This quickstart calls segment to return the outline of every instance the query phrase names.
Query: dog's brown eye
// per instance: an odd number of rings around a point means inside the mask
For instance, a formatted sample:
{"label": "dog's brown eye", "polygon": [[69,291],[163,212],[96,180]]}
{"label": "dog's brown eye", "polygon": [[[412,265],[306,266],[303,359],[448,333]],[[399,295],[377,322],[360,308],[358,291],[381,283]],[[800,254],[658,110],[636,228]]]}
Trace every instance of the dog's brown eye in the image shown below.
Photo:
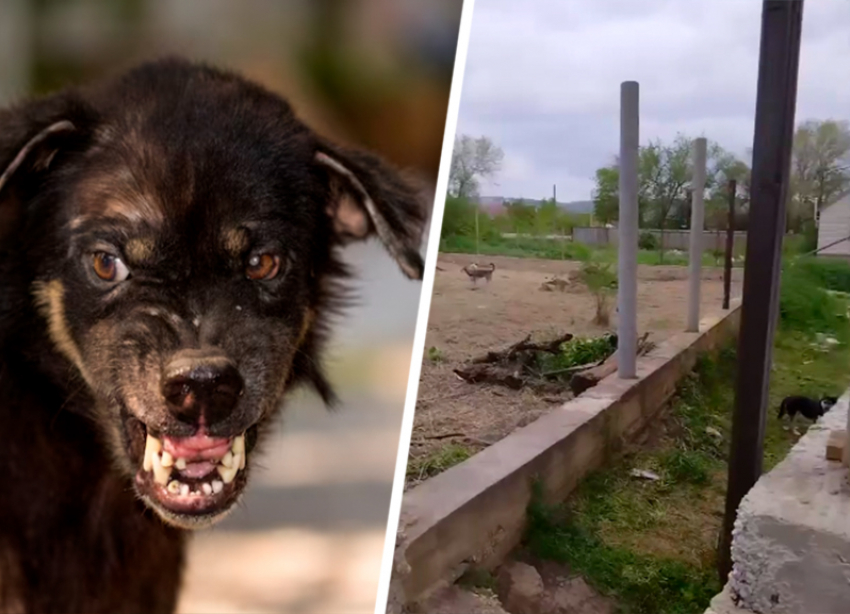
{"label": "dog's brown eye", "polygon": [[126,266],[120,259],[110,254],[103,252],[98,252],[93,255],[93,267],[95,272],[100,279],[111,282],[119,282],[124,280],[128,277],[129,272]]}
{"label": "dog's brown eye", "polygon": [[271,280],[278,274],[280,267],[280,257],[272,254],[265,253],[252,256],[248,261],[248,265],[246,269],[246,274],[249,279],[257,281],[264,280]]}

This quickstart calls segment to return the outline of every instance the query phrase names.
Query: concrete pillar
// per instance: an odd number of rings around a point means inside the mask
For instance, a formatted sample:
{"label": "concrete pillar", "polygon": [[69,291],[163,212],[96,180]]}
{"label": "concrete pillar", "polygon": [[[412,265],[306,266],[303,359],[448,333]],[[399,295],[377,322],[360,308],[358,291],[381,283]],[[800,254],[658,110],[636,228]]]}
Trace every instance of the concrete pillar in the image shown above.
{"label": "concrete pillar", "polygon": [[701,137],[694,140],[693,151],[692,204],[690,238],[689,287],[687,325],[686,332],[698,332],[699,328],[700,304],[701,267],[703,250],[704,226],[704,195],[706,174],[707,140]]}
{"label": "concrete pillar", "polygon": [[621,83],[619,202],[618,295],[618,376],[623,379],[636,377],[637,325],[636,309],[637,301],[638,198],[639,118],[639,84],[633,80]]}

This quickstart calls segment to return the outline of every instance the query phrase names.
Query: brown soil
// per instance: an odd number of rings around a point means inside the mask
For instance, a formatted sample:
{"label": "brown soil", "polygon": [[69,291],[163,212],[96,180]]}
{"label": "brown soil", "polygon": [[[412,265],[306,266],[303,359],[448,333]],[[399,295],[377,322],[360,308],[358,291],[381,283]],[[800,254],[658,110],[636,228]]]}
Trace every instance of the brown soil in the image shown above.
{"label": "brown soil", "polygon": [[[457,377],[452,371],[471,358],[491,350],[503,349],[530,334],[546,337],[568,332],[580,336],[594,336],[617,328],[616,312],[611,313],[611,326],[606,329],[592,324],[595,308],[594,297],[578,283],[573,283],[564,291],[541,291],[540,285],[554,276],[568,280],[571,272],[579,269],[579,262],[488,256],[477,257],[457,254],[440,254],[435,280],[410,452],[408,487],[427,477],[421,467],[450,446],[463,445],[471,454],[527,424],[571,397],[566,387],[562,394],[540,396],[527,389],[516,391],[500,386],[468,384]],[[687,306],[687,268],[679,266],[640,266],[638,273],[638,334],[649,331],[651,340],[657,342],[684,329]],[[701,313],[718,312],[722,302],[722,269],[703,268],[701,295]],[[460,268],[475,261],[482,265],[495,263],[496,269],[491,282],[479,281],[475,286]],[[741,269],[733,270],[732,296],[740,293]]]}

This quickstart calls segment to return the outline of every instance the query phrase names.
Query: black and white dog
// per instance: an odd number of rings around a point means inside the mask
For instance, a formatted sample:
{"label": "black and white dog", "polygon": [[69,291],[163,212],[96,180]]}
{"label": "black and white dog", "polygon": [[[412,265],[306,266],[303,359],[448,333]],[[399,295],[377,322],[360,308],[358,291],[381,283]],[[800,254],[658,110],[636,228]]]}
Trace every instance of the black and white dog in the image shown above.
{"label": "black and white dog", "polygon": [[837,403],[838,399],[835,397],[825,396],[818,400],[809,397],[801,396],[788,396],[781,402],[778,415],[779,420],[787,415],[793,423],[798,413],[814,423],[818,418],[822,416],[833,406]]}

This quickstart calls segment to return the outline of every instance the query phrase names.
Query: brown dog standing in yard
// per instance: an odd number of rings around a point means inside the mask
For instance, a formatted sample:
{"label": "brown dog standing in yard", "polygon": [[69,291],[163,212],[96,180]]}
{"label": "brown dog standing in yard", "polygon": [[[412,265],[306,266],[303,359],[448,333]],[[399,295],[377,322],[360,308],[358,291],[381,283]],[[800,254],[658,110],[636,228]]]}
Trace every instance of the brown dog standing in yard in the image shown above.
{"label": "brown dog standing in yard", "polygon": [[473,283],[473,285],[477,285],[477,280],[483,278],[489,283],[496,268],[492,262],[489,266],[485,267],[480,266],[474,263],[473,263],[462,268],[462,270],[469,278]]}
{"label": "brown dog standing in yard", "polygon": [[345,304],[347,271],[337,252],[346,242],[377,236],[408,277],[421,280],[423,264],[419,251],[426,215],[419,193],[376,156],[329,143],[300,122],[284,99],[231,73],[172,59],[145,64],[114,80],[26,102],[0,112],[0,461],[4,476],[0,521],[0,612],[105,614],[173,612],[178,596],[187,530],[209,527],[233,509],[250,477],[252,458],[289,391],[301,384],[311,385],[329,405],[335,399],[319,365],[330,319]]}

